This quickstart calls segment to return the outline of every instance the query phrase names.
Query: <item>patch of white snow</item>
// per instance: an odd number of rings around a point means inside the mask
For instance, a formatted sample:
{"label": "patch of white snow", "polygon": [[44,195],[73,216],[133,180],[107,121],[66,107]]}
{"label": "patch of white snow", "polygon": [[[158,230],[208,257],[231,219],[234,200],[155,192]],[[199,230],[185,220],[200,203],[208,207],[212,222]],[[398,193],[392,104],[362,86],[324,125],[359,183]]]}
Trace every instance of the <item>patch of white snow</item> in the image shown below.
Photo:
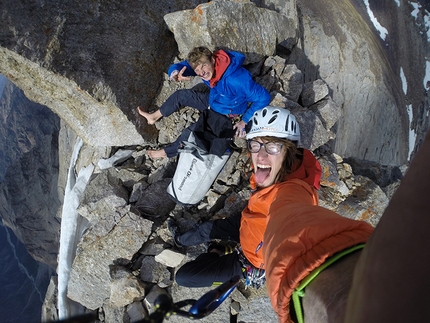
{"label": "patch of white snow", "polygon": [[409,125],[410,123],[409,130],[409,153],[408,157],[409,161],[411,159],[411,155],[415,146],[416,138],[417,137],[416,133],[412,128],[411,126],[413,118],[412,105],[408,105],[407,107],[407,111],[409,116]]}
{"label": "patch of white snow", "polygon": [[427,91],[430,90],[430,61],[426,61],[426,65],[425,74],[423,82],[424,87]]}
{"label": "patch of white snow", "polygon": [[386,37],[388,34],[388,33],[387,29],[382,26],[377,20],[370,8],[369,1],[367,0],[363,0],[363,1],[365,5],[369,16],[373,24],[379,33],[380,37],[385,41]]}
{"label": "patch of white snow", "polygon": [[404,74],[403,68],[401,66],[400,71],[400,75],[402,83],[402,88],[405,95],[407,94],[407,82],[406,78]]}
{"label": "patch of white snow", "polygon": [[83,193],[89,181],[94,169],[93,164],[81,169],[77,176],[74,171],[76,161],[83,143],[82,139],[79,137],[75,144],[70,163],[61,218],[60,245],[59,251],[57,272],[58,276],[58,298],[57,302],[59,318],[62,320],[78,314],[80,310],[75,303],[67,298],[67,287],[70,276],[70,271],[76,252],[76,247],[83,230],[82,226],[86,225],[85,220],[78,214],[77,210]]}

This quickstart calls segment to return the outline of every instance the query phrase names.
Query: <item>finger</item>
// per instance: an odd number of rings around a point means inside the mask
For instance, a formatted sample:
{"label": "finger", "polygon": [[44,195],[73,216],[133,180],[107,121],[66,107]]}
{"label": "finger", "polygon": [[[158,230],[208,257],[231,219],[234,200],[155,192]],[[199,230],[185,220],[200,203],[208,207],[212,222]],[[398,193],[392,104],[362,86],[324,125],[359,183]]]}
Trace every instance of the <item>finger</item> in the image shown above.
{"label": "finger", "polygon": [[182,77],[182,75],[185,71],[186,70],[186,66],[184,66],[180,71],[178,75],[181,77]]}

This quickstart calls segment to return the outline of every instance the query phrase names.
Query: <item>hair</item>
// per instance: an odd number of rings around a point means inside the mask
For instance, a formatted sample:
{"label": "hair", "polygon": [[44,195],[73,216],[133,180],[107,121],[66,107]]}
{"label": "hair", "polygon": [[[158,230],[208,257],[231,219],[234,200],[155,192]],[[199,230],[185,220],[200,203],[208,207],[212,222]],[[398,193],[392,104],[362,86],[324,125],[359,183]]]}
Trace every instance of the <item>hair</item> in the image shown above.
{"label": "hair", "polygon": [[293,170],[293,166],[294,166],[298,159],[301,159],[302,154],[297,147],[297,143],[284,138],[271,137],[260,137],[264,140],[268,140],[274,142],[278,142],[282,144],[285,151],[284,159],[283,159],[281,167],[275,179],[275,183],[283,182],[289,174],[291,174]]}
{"label": "hair", "polygon": [[[297,143],[289,140],[285,138],[281,138],[270,136],[263,136],[261,137],[257,137],[265,141],[274,142],[282,144],[282,152],[280,152],[285,154],[282,163],[282,165],[275,179],[274,184],[279,183],[285,181],[286,177],[293,172],[293,168],[295,164],[298,160],[302,158],[302,153],[297,147]],[[250,157],[248,161],[249,163],[247,166],[252,168],[252,162]],[[248,150],[248,156],[251,154]]]}
{"label": "hair", "polygon": [[211,61],[212,56],[213,52],[206,47],[200,46],[192,49],[189,53],[187,57],[187,61],[194,70],[199,64],[201,64],[207,61]]}

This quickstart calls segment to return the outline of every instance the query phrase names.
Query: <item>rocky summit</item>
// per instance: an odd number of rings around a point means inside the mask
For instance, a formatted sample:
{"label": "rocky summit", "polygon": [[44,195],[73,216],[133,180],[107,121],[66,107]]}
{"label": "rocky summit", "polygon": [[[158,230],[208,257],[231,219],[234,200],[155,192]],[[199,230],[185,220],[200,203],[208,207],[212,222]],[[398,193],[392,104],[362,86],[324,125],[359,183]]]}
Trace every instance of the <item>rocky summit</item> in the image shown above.
{"label": "rocky summit", "polygon": [[[35,259],[56,268],[64,193],[67,189],[67,175],[76,139],[84,140],[71,173],[77,174],[90,164],[95,168],[76,208],[80,227],[67,287],[67,298],[76,310],[70,313],[93,312],[100,322],[136,322],[154,309],[154,299],[161,294],[170,294],[175,301],[199,298],[211,288],[190,289],[178,286],[174,280],[175,270],[207,249],[204,245],[181,249],[174,245],[165,220],[174,218],[182,232],[203,221],[224,217],[241,212],[251,193],[249,186],[249,160],[243,140],[237,139],[230,158],[203,199],[191,208],[177,205],[165,191],[176,169],[178,158],[151,160],[146,151],[172,142],[184,128],[198,119],[199,113],[188,106],[151,126],[135,111],[138,104],[150,111],[157,109],[175,90],[187,87],[202,90],[198,78],[186,83],[171,83],[166,74],[168,65],[185,57],[190,48],[198,45],[236,50],[246,54],[246,67],[257,81],[272,94],[271,105],[289,109],[297,117],[302,133],[301,146],[312,150],[323,168],[322,188],[319,192],[320,204],[346,217],[363,220],[376,225],[429,127],[429,85],[426,70],[430,52],[425,23],[429,15],[427,7],[407,1],[363,1],[359,0],[231,1],[94,1],[77,4],[54,1],[33,2],[6,0],[0,4],[0,73],[9,79],[0,102],[2,119],[0,125],[3,134],[0,177],[3,223],[11,227]],[[244,288],[243,282],[219,308],[200,322],[229,322],[232,315],[244,322],[277,322],[265,289]],[[57,297],[57,280],[53,278],[45,300],[43,321],[58,320]],[[168,322],[187,322],[187,318],[172,315]],[[21,101],[19,113],[11,108]]]}

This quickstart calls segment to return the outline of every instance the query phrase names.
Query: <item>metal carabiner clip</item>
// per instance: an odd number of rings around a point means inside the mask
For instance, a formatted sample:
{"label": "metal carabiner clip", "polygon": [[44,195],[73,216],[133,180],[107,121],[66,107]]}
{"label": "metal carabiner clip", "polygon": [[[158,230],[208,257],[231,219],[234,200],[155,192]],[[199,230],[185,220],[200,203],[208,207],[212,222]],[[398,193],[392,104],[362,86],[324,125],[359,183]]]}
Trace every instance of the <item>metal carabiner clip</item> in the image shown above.
{"label": "metal carabiner clip", "polygon": [[205,294],[194,303],[189,310],[189,312],[193,317],[197,318],[201,318],[206,316],[213,312],[233,291],[238,284],[240,280],[240,276],[236,275],[228,281],[219,286],[213,290],[210,291]]}

